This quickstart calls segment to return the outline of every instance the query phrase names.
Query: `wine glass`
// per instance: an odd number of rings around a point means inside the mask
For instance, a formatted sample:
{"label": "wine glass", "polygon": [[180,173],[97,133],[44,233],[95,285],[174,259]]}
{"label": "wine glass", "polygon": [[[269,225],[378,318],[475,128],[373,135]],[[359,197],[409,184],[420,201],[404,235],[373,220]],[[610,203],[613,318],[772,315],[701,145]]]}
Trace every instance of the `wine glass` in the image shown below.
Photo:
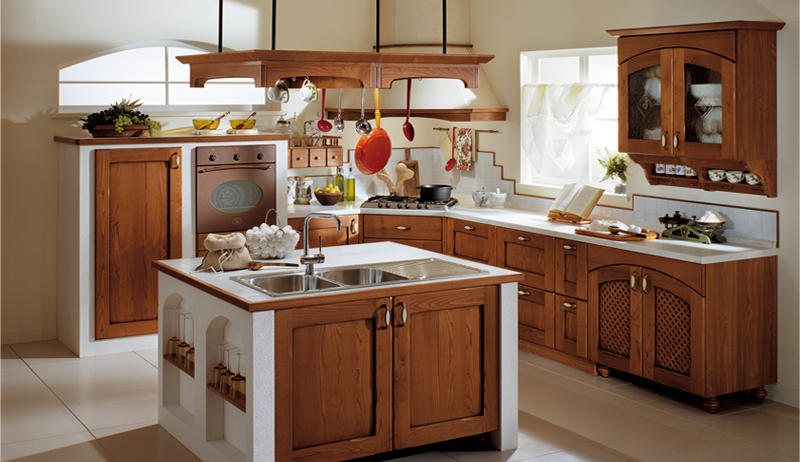
{"label": "wine glass", "polygon": [[218,365],[214,369],[214,373],[212,385],[221,391],[221,381],[222,375],[227,369],[224,363],[224,358],[225,348],[230,345],[230,342],[224,340],[220,343],[213,343],[218,349],[218,355],[219,361]]}
{"label": "wine glass", "polygon": [[185,362],[187,352],[191,346],[186,340],[185,331],[185,317],[190,314],[190,311],[181,308],[180,312],[181,320],[179,325],[180,327],[180,339],[181,341],[178,345],[178,358],[176,358],[180,364],[184,364]]}
{"label": "wine glass", "polygon": [[192,315],[188,314],[185,318],[186,325],[185,329],[186,341],[189,345],[189,349],[185,352],[185,368],[194,370],[195,354],[194,341],[194,320]]}
{"label": "wine glass", "polygon": [[246,354],[243,352],[237,352],[232,354],[236,357],[236,375],[231,378],[230,396],[234,399],[240,398],[244,398],[246,393],[245,392],[246,384],[245,377],[241,373],[241,364],[242,356]]}
{"label": "wine glass", "polygon": [[235,374],[231,369],[230,355],[232,351],[236,350],[235,346],[230,345],[226,347],[225,346],[224,350],[226,354],[226,370],[221,374],[220,387],[220,392],[225,394],[230,392],[231,380]]}
{"label": "wine glass", "polygon": [[178,346],[180,342],[179,335],[179,308],[169,310],[172,312],[171,330],[172,332],[172,337],[168,340],[166,352],[166,355],[175,357],[178,353]]}

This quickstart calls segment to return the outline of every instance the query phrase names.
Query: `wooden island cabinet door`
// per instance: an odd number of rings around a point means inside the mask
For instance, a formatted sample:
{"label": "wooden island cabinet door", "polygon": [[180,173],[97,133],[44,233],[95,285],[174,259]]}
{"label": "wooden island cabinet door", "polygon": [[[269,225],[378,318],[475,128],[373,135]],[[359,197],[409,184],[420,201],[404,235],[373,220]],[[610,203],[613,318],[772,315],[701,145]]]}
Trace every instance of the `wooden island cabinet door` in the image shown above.
{"label": "wooden island cabinet door", "polygon": [[95,150],[95,339],[101,339],[155,333],[158,329],[158,272],[151,267],[151,261],[182,257],[181,148],[136,148],[127,149]]}
{"label": "wooden island cabinet door", "polygon": [[386,298],[277,311],[276,316],[276,421],[280,423],[276,428],[277,460],[337,461],[391,451],[392,379],[392,330],[386,319],[391,300]]}
{"label": "wooden island cabinet door", "polygon": [[394,299],[392,320],[394,339],[394,449],[401,449],[494,431],[498,428],[498,292],[496,287],[476,288],[402,296]]}

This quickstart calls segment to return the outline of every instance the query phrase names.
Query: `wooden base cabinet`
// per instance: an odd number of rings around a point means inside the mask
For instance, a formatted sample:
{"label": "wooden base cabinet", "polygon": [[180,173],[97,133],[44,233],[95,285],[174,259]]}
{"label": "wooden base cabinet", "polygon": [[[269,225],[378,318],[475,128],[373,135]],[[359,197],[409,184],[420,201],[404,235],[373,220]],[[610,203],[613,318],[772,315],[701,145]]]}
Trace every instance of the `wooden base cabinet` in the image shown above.
{"label": "wooden base cabinet", "polygon": [[400,215],[376,215],[368,214],[363,216],[363,242],[366,243],[386,241],[390,241],[426,250],[443,253],[443,217]]}
{"label": "wooden base cabinet", "polygon": [[447,218],[445,232],[447,237],[445,240],[446,244],[445,253],[457,257],[495,266],[496,262],[495,242],[496,244],[496,227],[490,225],[449,218]]}
{"label": "wooden base cabinet", "polygon": [[494,431],[498,428],[499,344],[497,286],[408,295],[278,311],[276,317],[276,416],[281,425],[276,428],[276,440],[279,447],[276,460],[344,460]]}
{"label": "wooden base cabinet", "polygon": [[601,374],[607,375],[610,369],[616,369],[646,378],[706,398],[703,406],[713,413],[719,405],[717,396],[733,392],[753,389],[759,403],[766,394],[762,387],[777,380],[776,355],[776,258],[772,257],[702,265],[593,246],[589,255],[588,346],[589,358],[597,363]]}
{"label": "wooden base cabinet", "polygon": [[[359,215],[338,215],[341,222],[341,230],[337,230],[336,223],[334,220],[327,218],[312,218],[309,222],[309,246],[316,249],[320,244],[325,247],[354,244],[359,242]],[[304,218],[292,218],[288,220],[288,224],[302,236],[296,245],[296,249],[303,249],[303,238],[302,234],[304,226]]]}

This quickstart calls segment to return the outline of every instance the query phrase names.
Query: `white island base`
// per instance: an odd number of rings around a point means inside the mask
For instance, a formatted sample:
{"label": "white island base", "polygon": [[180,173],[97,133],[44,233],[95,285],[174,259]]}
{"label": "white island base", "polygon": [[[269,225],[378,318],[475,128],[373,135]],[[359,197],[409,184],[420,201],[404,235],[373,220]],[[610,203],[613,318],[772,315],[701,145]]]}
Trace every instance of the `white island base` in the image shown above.
{"label": "white island base", "polygon": [[[489,294],[487,305],[496,314],[481,313],[480,318],[494,318],[492,331],[478,336],[495,345],[479,351],[486,367],[496,371],[497,382],[481,384],[481,396],[495,394],[493,431],[489,433],[492,446],[500,451],[517,448],[517,285],[518,273],[392,243],[378,243],[325,248],[327,263],[316,268],[396,261],[431,257],[454,262],[485,271],[483,274],[432,281],[405,282],[367,289],[338,290],[315,295],[272,297],[230,280],[230,276],[256,274],[245,270],[215,274],[192,272],[201,259],[168,260],[153,264],[159,271],[159,423],[203,461],[281,461],[296,458],[338,458],[330,452],[347,448],[348,440],[320,446],[323,450],[291,453],[292,423],[292,406],[285,401],[297,386],[283,376],[293,374],[289,358],[303,353],[280,343],[288,337],[281,321],[309,309],[318,316],[346,306],[352,298],[359,307],[375,302],[377,318],[384,319],[382,300],[413,302],[423,293],[447,303],[449,293]],[[214,381],[214,367],[219,363],[219,346],[225,340],[235,347],[240,370],[246,378],[246,399],[228,400],[207,385]],[[388,412],[394,419],[382,442],[370,443],[374,438],[352,438],[374,452],[387,452],[398,447],[401,441],[428,443],[429,433],[411,428],[404,436],[397,433],[399,410]],[[185,339],[195,347],[194,368],[180,367],[165,357],[170,337],[180,334],[181,320],[186,328]],[[394,381],[389,366],[388,392],[376,391],[373,396],[377,408],[394,397],[397,402],[398,375],[404,366],[394,365]],[[384,325],[377,319],[370,333],[398,331],[400,320]],[[379,345],[372,360],[378,372],[372,371],[376,387],[386,368],[374,360],[382,353]],[[370,455],[361,446],[340,460]],[[408,327],[423,319],[410,307]],[[387,354],[402,355],[396,337]],[[483,417],[455,419],[451,429],[465,422]],[[359,329],[372,323],[370,318],[353,323]],[[300,255],[297,251],[282,261],[297,262]],[[374,417],[373,428],[380,428],[384,418]],[[259,274],[285,272],[285,268],[263,271]],[[448,432],[446,424],[435,424],[438,430]],[[375,346],[382,342],[374,340],[365,344]],[[408,361],[395,356],[395,363]],[[190,313],[191,321],[179,313]],[[430,338],[433,329],[423,333]],[[323,385],[335,387],[329,380]],[[276,393],[284,400],[276,402]],[[412,335],[412,339],[429,343]],[[447,368],[443,361],[438,367]]]}

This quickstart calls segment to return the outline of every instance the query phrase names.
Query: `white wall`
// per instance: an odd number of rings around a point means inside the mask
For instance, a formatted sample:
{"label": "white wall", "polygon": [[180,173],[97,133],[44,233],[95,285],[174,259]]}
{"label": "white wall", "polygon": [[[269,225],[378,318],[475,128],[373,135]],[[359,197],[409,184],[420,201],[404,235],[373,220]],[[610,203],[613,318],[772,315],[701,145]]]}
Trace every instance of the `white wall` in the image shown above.
{"label": "white wall", "polygon": [[[114,47],[143,41],[173,39],[217,43],[217,0],[141,0],[132,3],[89,0],[4,0],[0,5],[2,120],[0,179],[2,255],[1,269],[2,343],[56,338],[56,220],[56,148],[53,135],[83,135],[74,119],[56,118],[58,65]],[[469,23],[468,38],[477,53],[497,55],[484,69],[501,103],[510,109],[507,122],[464,125],[502,131],[500,135],[481,136],[481,150],[495,151],[508,176],[519,177],[519,53],[523,51],[615,45],[615,39],[605,33],[605,29],[743,19],[784,21],[788,25],[778,33],[779,195],[776,199],[648,186],[636,172],[629,186],[635,193],[779,210],[782,254],[779,261],[779,382],[783,391],[797,401],[798,379],[798,253],[798,145],[798,4],[790,0],[637,1],[547,0],[452,0],[459,28],[447,31],[453,43],[464,39],[463,20]],[[371,51],[375,38],[375,4],[373,0],[278,1],[277,49]],[[271,2],[262,0],[225,0],[225,46],[239,50],[271,47]],[[381,121],[398,146],[435,146],[440,133],[430,129],[447,123],[426,119],[413,120],[417,135],[413,144],[401,140],[402,118]],[[439,39],[441,1],[415,0],[411,2],[389,2],[386,7],[429,8],[418,15],[430,19],[426,33],[418,33],[427,40]],[[342,145],[352,150],[357,140],[350,121]],[[386,27],[387,44],[404,34]],[[171,121],[170,130],[182,122]]]}

